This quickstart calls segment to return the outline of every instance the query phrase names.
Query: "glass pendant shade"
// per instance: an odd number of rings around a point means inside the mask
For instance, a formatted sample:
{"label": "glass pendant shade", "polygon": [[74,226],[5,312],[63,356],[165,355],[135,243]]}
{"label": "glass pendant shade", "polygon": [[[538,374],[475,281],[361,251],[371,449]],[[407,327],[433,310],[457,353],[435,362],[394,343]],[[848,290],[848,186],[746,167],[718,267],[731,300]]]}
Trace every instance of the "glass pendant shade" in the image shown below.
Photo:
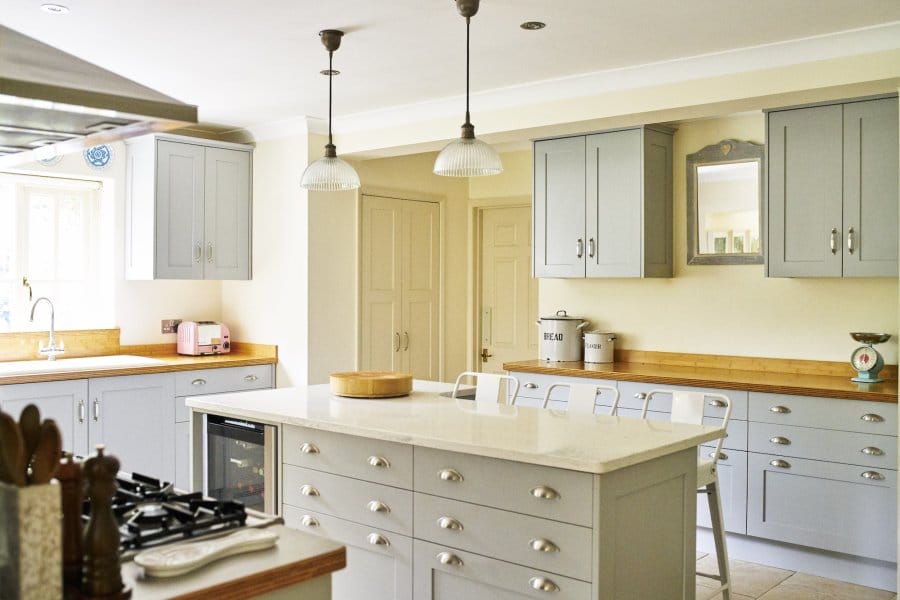
{"label": "glass pendant shade", "polygon": [[500,157],[496,151],[488,144],[475,138],[462,137],[451,142],[439,153],[434,166],[434,174],[444,176],[463,177],[486,176],[500,174],[503,169]]}
{"label": "glass pendant shade", "polygon": [[327,192],[357,189],[360,185],[360,179],[354,168],[347,162],[337,157],[325,156],[308,165],[302,176],[300,184],[302,188],[312,191],[323,191]]}

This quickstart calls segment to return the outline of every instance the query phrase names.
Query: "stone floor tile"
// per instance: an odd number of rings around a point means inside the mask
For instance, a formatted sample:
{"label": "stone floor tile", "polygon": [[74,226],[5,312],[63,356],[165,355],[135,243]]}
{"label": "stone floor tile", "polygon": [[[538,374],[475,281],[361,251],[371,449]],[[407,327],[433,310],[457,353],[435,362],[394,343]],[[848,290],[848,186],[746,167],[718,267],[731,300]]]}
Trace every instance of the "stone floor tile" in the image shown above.
{"label": "stone floor tile", "polygon": [[[736,560],[733,560],[729,563],[732,581],[732,589],[735,595],[749,596],[751,598],[758,598],[783,581],[793,575],[792,571]],[[711,554],[697,561],[697,571],[705,572],[714,574],[719,573],[715,555]],[[707,578],[697,577],[697,584],[708,588],[717,586],[719,582]]]}
{"label": "stone floor tile", "polygon": [[761,600],[890,600],[897,597],[894,593],[802,573],[796,573],[770,591],[761,596]]}
{"label": "stone floor tile", "polygon": [[[710,588],[700,585],[696,585],[696,598],[699,600],[703,600],[707,599],[710,592]],[[756,600],[755,598],[738,594],[732,593],[730,597],[733,600]],[[718,594],[708,599],[709,600],[722,600],[722,594]]]}

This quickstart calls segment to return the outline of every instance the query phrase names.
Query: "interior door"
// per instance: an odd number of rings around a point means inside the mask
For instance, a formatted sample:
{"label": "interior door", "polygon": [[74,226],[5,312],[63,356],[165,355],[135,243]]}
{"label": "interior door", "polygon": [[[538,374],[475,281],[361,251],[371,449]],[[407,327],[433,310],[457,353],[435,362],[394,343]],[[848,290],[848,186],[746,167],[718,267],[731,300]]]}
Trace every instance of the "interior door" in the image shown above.
{"label": "interior door", "polygon": [[481,211],[481,306],[480,311],[482,356],[487,355],[487,360],[476,359],[480,372],[503,373],[502,363],[537,356],[539,331],[536,325],[538,289],[537,279],[531,276],[531,215],[529,206],[488,208]]}
{"label": "interior door", "polygon": [[439,380],[439,309],[439,280],[440,226],[439,205],[435,203],[403,200],[402,204],[401,307],[401,349],[403,370],[411,373],[415,379]]}

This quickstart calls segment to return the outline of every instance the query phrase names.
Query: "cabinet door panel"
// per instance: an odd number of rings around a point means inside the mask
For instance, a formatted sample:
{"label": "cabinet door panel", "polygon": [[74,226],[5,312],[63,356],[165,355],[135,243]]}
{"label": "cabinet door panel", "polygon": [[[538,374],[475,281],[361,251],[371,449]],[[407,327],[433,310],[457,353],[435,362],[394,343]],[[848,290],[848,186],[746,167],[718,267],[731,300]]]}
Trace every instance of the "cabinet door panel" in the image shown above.
{"label": "cabinet door panel", "polygon": [[673,277],[673,135],[650,129],[643,129],[643,220],[641,261],[642,277]]}
{"label": "cabinet door panel", "polygon": [[604,133],[588,136],[586,142],[586,193],[587,277],[640,277],[642,252],[642,174],[641,129]]}
{"label": "cabinet door panel", "polygon": [[251,212],[250,199],[251,195],[250,180],[250,152],[210,147],[205,149],[205,192],[204,279],[250,279],[250,220]]}
{"label": "cabinet door panel", "polygon": [[[540,141],[534,144],[534,192],[533,197],[534,271],[535,277],[584,277],[587,252],[585,233],[585,137],[574,137],[561,139]],[[581,252],[579,257],[579,239]]]}
{"label": "cabinet door panel", "polygon": [[[747,480],[747,452],[727,450],[723,450],[725,458],[721,457],[716,465],[725,530],[734,533],[746,534]],[[712,527],[707,494],[697,494],[697,525],[709,528]],[[714,447],[700,447],[700,458],[707,461],[714,451]]]}
{"label": "cabinet door panel", "polygon": [[[884,532],[896,532],[897,525],[896,471],[881,469],[873,470],[862,467],[779,456],[750,453],[748,459],[748,511],[747,534],[755,536],[893,562],[897,560],[897,536]],[[876,480],[865,478],[862,473],[878,472],[884,479]]]}
{"label": "cabinet door panel", "polygon": [[844,199],[842,246],[844,258],[843,276],[879,276],[896,277],[898,272],[898,102],[896,98],[844,104]]}
{"label": "cabinet door panel", "polygon": [[[842,219],[842,106],[834,105],[775,112],[768,115],[769,230],[768,275],[778,277],[840,277],[842,261],[841,243]],[[832,251],[832,230],[835,230],[834,247]]]}
{"label": "cabinet door panel", "polygon": [[439,260],[440,216],[438,204],[429,202],[402,201],[402,238],[403,250],[401,254],[402,321],[401,346],[403,370],[411,373],[415,379],[439,380],[438,342],[439,338]]}
{"label": "cabinet door panel", "polygon": [[91,448],[98,443],[105,444],[107,453],[115,456],[120,460],[122,470],[136,472],[170,481],[175,478],[175,425],[174,376],[170,372],[161,374],[141,375],[91,379],[89,383],[89,439]]}
{"label": "cabinet door panel", "polygon": [[205,150],[203,146],[159,140],[157,144],[157,167],[156,180],[157,194],[156,217],[156,268],[155,277],[161,279],[203,279],[202,247],[204,232],[204,170]]}
{"label": "cabinet door panel", "polygon": [[38,407],[42,419],[54,419],[62,436],[63,450],[79,455],[86,455],[88,447],[87,440],[86,408],[88,389],[88,379],[28,384],[4,385],[0,386],[0,409],[18,420],[21,412],[28,404],[34,404]]}
{"label": "cabinet door panel", "polygon": [[189,432],[190,422],[179,422],[174,424],[175,432],[175,471],[174,484],[178,489],[188,491],[193,491],[189,476],[190,444]]}

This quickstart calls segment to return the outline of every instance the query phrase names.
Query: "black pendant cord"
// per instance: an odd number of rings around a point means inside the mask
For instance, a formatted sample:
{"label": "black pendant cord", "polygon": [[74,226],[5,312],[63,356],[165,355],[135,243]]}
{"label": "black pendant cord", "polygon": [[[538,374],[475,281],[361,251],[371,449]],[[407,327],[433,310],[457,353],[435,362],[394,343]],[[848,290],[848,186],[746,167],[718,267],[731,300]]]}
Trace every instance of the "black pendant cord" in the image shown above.
{"label": "black pendant cord", "polygon": [[328,144],[333,146],[331,120],[332,122],[332,91],[333,69],[333,52],[329,50],[329,100],[328,123]]}
{"label": "black pendant cord", "polygon": [[470,37],[469,33],[470,27],[470,17],[466,17],[466,110],[465,123],[470,126],[470,109],[469,105],[470,85]]}

